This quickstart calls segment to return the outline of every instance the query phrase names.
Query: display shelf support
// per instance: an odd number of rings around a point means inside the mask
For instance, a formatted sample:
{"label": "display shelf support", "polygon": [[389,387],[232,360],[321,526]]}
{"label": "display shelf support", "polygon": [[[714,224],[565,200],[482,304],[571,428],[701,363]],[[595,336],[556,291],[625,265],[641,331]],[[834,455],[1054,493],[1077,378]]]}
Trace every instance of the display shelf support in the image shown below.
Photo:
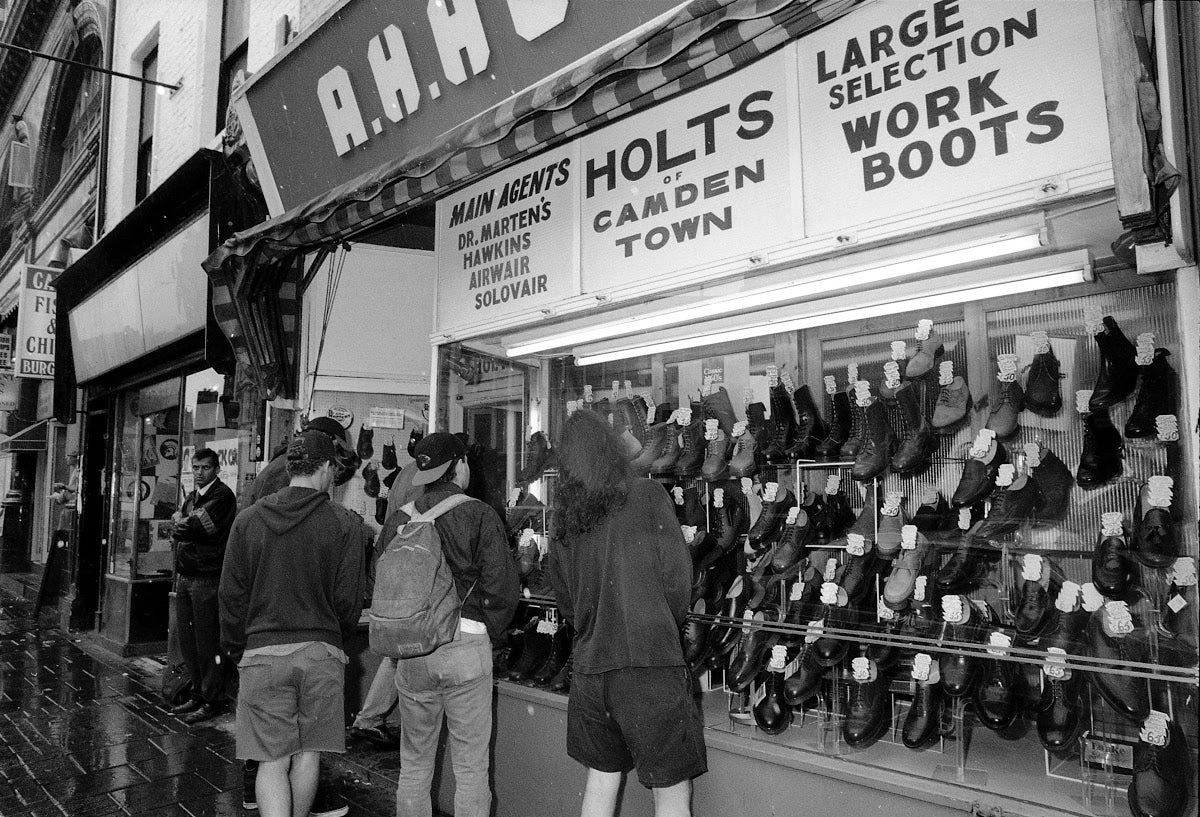
{"label": "display shelf support", "polygon": [[988,775],[985,770],[967,767],[967,755],[969,731],[966,726],[965,711],[966,702],[960,698],[956,698],[953,703],[952,716],[952,726],[955,743],[955,765],[941,764],[934,769],[933,778],[940,781],[957,783],[977,787],[987,786]]}

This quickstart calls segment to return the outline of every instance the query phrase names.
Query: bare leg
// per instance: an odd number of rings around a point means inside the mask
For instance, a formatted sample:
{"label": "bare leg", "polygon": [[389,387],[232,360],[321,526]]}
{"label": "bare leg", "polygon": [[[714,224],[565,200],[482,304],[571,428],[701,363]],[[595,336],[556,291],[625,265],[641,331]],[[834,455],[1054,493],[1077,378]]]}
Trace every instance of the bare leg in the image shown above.
{"label": "bare leg", "polygon": [[291,756],[277,760],[262,761],[259,765],[255,783],[256,796],[261,817],[292,817],[292,796],[289,772],[292,762]]}
{"label": "bare leg", "polygon": [[690,801],[692,788],[690,779],[670,787],[652,789],[655,809],[655,817],[691,817]]}
{"label": "bare leg", "polygon": [[615,812],[618,795],[622,779],[622,772],[603,772],[589,768],[582,806],[581,817],[611,817]]}
{"label": "bare leg", "polygon": [[318,786],[320,753],[315,751],[304,751],[293,756],[289,774],[292,806],[291,817],[308,817]]}

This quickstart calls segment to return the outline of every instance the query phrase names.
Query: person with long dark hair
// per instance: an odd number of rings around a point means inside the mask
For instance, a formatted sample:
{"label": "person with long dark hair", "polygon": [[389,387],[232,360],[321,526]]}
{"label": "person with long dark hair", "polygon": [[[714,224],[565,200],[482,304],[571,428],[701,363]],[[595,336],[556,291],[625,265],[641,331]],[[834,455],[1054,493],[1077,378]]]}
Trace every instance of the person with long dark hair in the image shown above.
{"label": "person with long dark hair", "polygon": [[550,575],[559,610],[574,627],[574,665],[568,709],[567,754],[589,769],[582,805],[582,817],[611,817],[615,812],[623,774],[636,768],[639,781],[653,792],[656,817],[689,817],[692,779],[707,770],[702,718],[683,655],[680,632],[689,608],[691,560],[666,489],[656,481],[632,477],[619,437],[609,423],[591,411],[579,410],[567,418],[557,449],[559,470],[549,559]]}

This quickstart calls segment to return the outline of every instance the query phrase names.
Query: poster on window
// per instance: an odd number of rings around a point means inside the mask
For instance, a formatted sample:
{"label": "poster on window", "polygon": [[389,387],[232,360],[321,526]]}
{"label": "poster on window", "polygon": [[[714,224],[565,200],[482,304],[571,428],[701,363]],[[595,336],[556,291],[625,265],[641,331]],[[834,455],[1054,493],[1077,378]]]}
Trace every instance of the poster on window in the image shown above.
{"label": "poster on window", "polygon": [[[238,488],[238,442],[236,438],[209,441],[202,446],[211,450],[217,454],[219,467],[218,478],[227,486],[236,492]],[[182,446],[182,467],[180,485],[185,498],[195,487],[195,479],[192,469],[192,460],[196,449],[195,445]]]}

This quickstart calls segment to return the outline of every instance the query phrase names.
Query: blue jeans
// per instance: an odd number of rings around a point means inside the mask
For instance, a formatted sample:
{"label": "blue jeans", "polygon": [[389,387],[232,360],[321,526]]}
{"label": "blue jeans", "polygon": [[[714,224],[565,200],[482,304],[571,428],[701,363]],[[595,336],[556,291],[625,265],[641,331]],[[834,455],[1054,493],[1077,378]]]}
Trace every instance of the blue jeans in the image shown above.
{"label": "blue jeans", "polygon": [[385,656],[381,660],[365,698],[352,724],[356,728],[384,728],[388,715],[397,707],[396,664],[397,659]]}
{"label": "blue jeans", "polygon": [[191,678],[193,697],[216,705],[225,699],[225,673],[217,659],[220,654],[220,631],[218,593],[219,577],[198,577],[178,576],[176,586],[175,611],[181,651]]}
{"label": "blue jeans", "polygon": [[490,638],[485,634],[460,633],[456,640],[442,646],[429,655],[397,661],[396,684],[399,694],[398,708],[401,720],[401,766],[397,789],[397,817],[432,817],[431,788],[443,716],[449,732],[448,744],[456,783],[453,814],[457,817],[488,817],[491,803],[489,780],[489,746],[492,728],[492,656]]}

